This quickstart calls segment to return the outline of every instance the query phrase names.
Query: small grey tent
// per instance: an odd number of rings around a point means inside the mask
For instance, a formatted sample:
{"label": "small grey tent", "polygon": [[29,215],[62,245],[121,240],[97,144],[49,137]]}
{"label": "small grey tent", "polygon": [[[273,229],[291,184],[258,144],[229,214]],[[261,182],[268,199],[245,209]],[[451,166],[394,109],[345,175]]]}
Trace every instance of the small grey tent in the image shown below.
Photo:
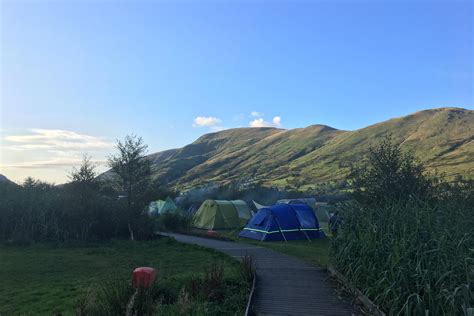
{"label": "small grey tent", "polygon": [[255,206],[257,210],[259,210],[263,208],[269,208],[269,206],[264,205],[260,204],[257,202],[253,200],[254,201],[252,201]]}
{"label": "small grey tent", "polygon": [[170,213],[175,213],[179,210],[173,200],[169,197],[167,197],[166,200],[159,200],[151,202],[149,206],[149,213],[152,215],[156,215],[165,213],[169,212]]}

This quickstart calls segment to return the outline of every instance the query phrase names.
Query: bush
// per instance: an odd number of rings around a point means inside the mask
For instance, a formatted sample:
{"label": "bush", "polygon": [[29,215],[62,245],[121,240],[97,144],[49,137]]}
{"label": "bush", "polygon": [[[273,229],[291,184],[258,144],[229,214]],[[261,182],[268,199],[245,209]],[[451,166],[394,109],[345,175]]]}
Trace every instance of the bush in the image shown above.
{"label": "bush", "polygon": [[467,314],[467,310],[474,307],[474,297],[473,293],[474,277],[470,271],[474,271],[474,205],[473,201],[474,193],[472,183],[462,181],[456,184],[438,183],[424,175],[422,166],[414,163],[411,158],[400,153],[398,147],[386,141],[371,153],[370,165],[363,171],[359,170],[353,202],[345,204],[339,210],[343,220],[338,235],[334,238],[331,246],[333,261],[336,267],[340,271],[388,314],[421,315],[458,315]]}
{"label": "bush", "polygon": [[186,230],[189,226],[191,221],[191,217],[177,213],[166,212],[166,213],[155,216],[156,227],[158,230],[169,231],[175,231]]}

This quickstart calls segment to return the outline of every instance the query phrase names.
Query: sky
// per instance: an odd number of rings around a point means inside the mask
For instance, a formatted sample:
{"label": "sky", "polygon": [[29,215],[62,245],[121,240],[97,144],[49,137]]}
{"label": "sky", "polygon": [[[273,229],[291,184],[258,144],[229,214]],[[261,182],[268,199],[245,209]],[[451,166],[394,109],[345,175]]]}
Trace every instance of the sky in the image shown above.
{"label": "sky", "polygon": [[78,166],[84,153],[89,153],[100,171],[105,170],[107,157],[113,153],[115,141],[129,134],[140,135],[149,147],[150,153],[186,145],[206,133],[234,127],[265,126],[292,128],[323,124],[345,130],[352,130],[428,108],[451,106],[474,109],[473,1],[407,0],[255,1],[172,1],[14,0],[0,0],[0,173],[19,183],[28,176],[56,183],[64,183],[72,167]]}

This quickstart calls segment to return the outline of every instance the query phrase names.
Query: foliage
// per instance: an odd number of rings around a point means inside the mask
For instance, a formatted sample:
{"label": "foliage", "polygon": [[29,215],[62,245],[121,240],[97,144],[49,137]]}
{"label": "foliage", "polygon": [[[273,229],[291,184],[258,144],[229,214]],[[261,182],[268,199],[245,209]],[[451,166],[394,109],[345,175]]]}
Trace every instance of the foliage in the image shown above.
{"label": "foliage", "polygon": [[[245,303],[246,294],[250,285],[237,279],[236,276],[226,277],[223,263],[214,262],[210,267],[205,269],[204,277],[192,276],[182,280],[183,284],[176,284],[176,280],[165,277],[155,282],[151,288],[134,290],[126,280],[117,280],[98,287],[95,293],[90,292],[78,301],[78,315],[153,315],[165,313],[184,315],[194,314],[203,315],[217,315],[221,313],[230,314],[241,312]],[[177,286],[181,286],[180,291]]]}
{"label": "foliage", "polygon": [[180,231],[185,230],[189,227],[191,220],[191,216],[180,213],[165,212],[165,213],[154,216],[155,223],[158,230],[165,231]]}
{"label": "foliage", "polygon": [[423,174],[424,170],[423,165],[416,161],[412,154],[403,152],[399,146],[395,146],[390,136],[387,136],[378,146],[370,148],[366,167],[353,170],[351,176],[354,189],[353,194],[353,198],[362,205],[373,206],[383,205],[395,201],[408,201],[413,198],[425,200],[429,199],[429,195],[433,192],[432,185],[432,180]]}
{"label": "foliage", "polygon": [[75,182],[62,186],[54,186],[28,177],[22,186],[0,184],[0,196],[5,197],[0,199],[0,240],[9,240],[13,242],[24,243],[45,240],[61,240],[76,239],[80,240],[109,238],[116,235],[114,217],[117,206],[113,196],[102,193],[100,188],[94,183],[85,183]]}
{"label": "foliage", "polygon": [[[54,240],[58,241],[71,240],[83,240],[106,239],[114,237],[124,237],[129,234],[128,225],[130,221],[130,215],[127,211],[127,205],[123,199],[116,199],[121,192],[103,182],[97,181],[95,167],[88,156],[84,156],[82,164],[78,169],[73,169],[70,176],[70,182],[63,185],[54,185],[28,178],[20,186],[10,182],[0,182],[0,240],[7,240],[19,244],[26,244],[36,241]],[[149,239],[153,231],[153,222],[143,211],[146,205],[161,192],[159,186],[151,186],[145,191],[147,195],[140,195],[142,199],[133,215],[134,234],[136,239]]]}
{"label": "foliage", "polygon": [[109,165],[119,181],[118,182],[118,190],[122,192],[125,205],[124,208],[125,212],[124,214],[131,240],[135,240],[134,232],[140,227],[140,223],[139,219],[144,215],[145,209],[150,200],[146,198],[150,191],[151,187],[151,169],[150,160],[144,159],[147,148],[141,137],[131,136],[126,136],[123,141],[118,141],[116,147],[118,154],[109,158]]}
{"label": "foliage", "polygon": [[256,267],[252,256],[245,254],[246,255],[242,258],[241,265],[241,269],[242,279],[247,281],[248,283],[252,282],[256,272]]}
{"label": "foliage", "polygon": [[345,204],[340,210],[343,221],[338,234],[332,243],[332,259],[338,270],[344,272],[345,276],[386,312],[391,315],[401,314],[408,315],[461,315],[474,306],[473,286],[474,282],[474,233],[473,229],[474,225],[474,187],[472,181],[462,181],[452,184],[435,181],[432,177],[425,176],[423,166],[415,162],[411,156],[401,153],[400,149],[387,139],[371,152],[368,166],[356,174],[355,182],[354,202]]}

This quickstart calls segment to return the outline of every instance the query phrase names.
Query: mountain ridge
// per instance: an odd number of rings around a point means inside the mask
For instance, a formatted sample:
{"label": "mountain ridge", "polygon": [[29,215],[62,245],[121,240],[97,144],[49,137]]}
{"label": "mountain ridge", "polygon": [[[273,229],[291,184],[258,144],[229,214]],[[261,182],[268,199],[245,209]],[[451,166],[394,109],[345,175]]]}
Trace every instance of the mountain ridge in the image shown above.
{"label": "mountain ridge", "polygon": [[169,186],[184,189],[211,183],[218,184],[238,183],[243,184],[256,183],[273,186],[304,188],[317,183],[339,181],[344,179],[349,172],[350,166],[359,164],[365,159],[370,147],[376,144],[384,137],[390,135],[394,142],[401,145],[404,150],[412,151],[418,159],[425,163],[429,171],[445,172],[447,177],[451,178],[460,175],[474,178],[474,111],[460,108],[449,107],[423,110],[404,116],[394,118],[352,131],[341,130],[322,124],[316,124],[301,128],[285,129],[271,127],[255,128],[236,128],[205,134],[192,143],[183,147],[151,154],[146,157],[152,162],[153,176]]}

